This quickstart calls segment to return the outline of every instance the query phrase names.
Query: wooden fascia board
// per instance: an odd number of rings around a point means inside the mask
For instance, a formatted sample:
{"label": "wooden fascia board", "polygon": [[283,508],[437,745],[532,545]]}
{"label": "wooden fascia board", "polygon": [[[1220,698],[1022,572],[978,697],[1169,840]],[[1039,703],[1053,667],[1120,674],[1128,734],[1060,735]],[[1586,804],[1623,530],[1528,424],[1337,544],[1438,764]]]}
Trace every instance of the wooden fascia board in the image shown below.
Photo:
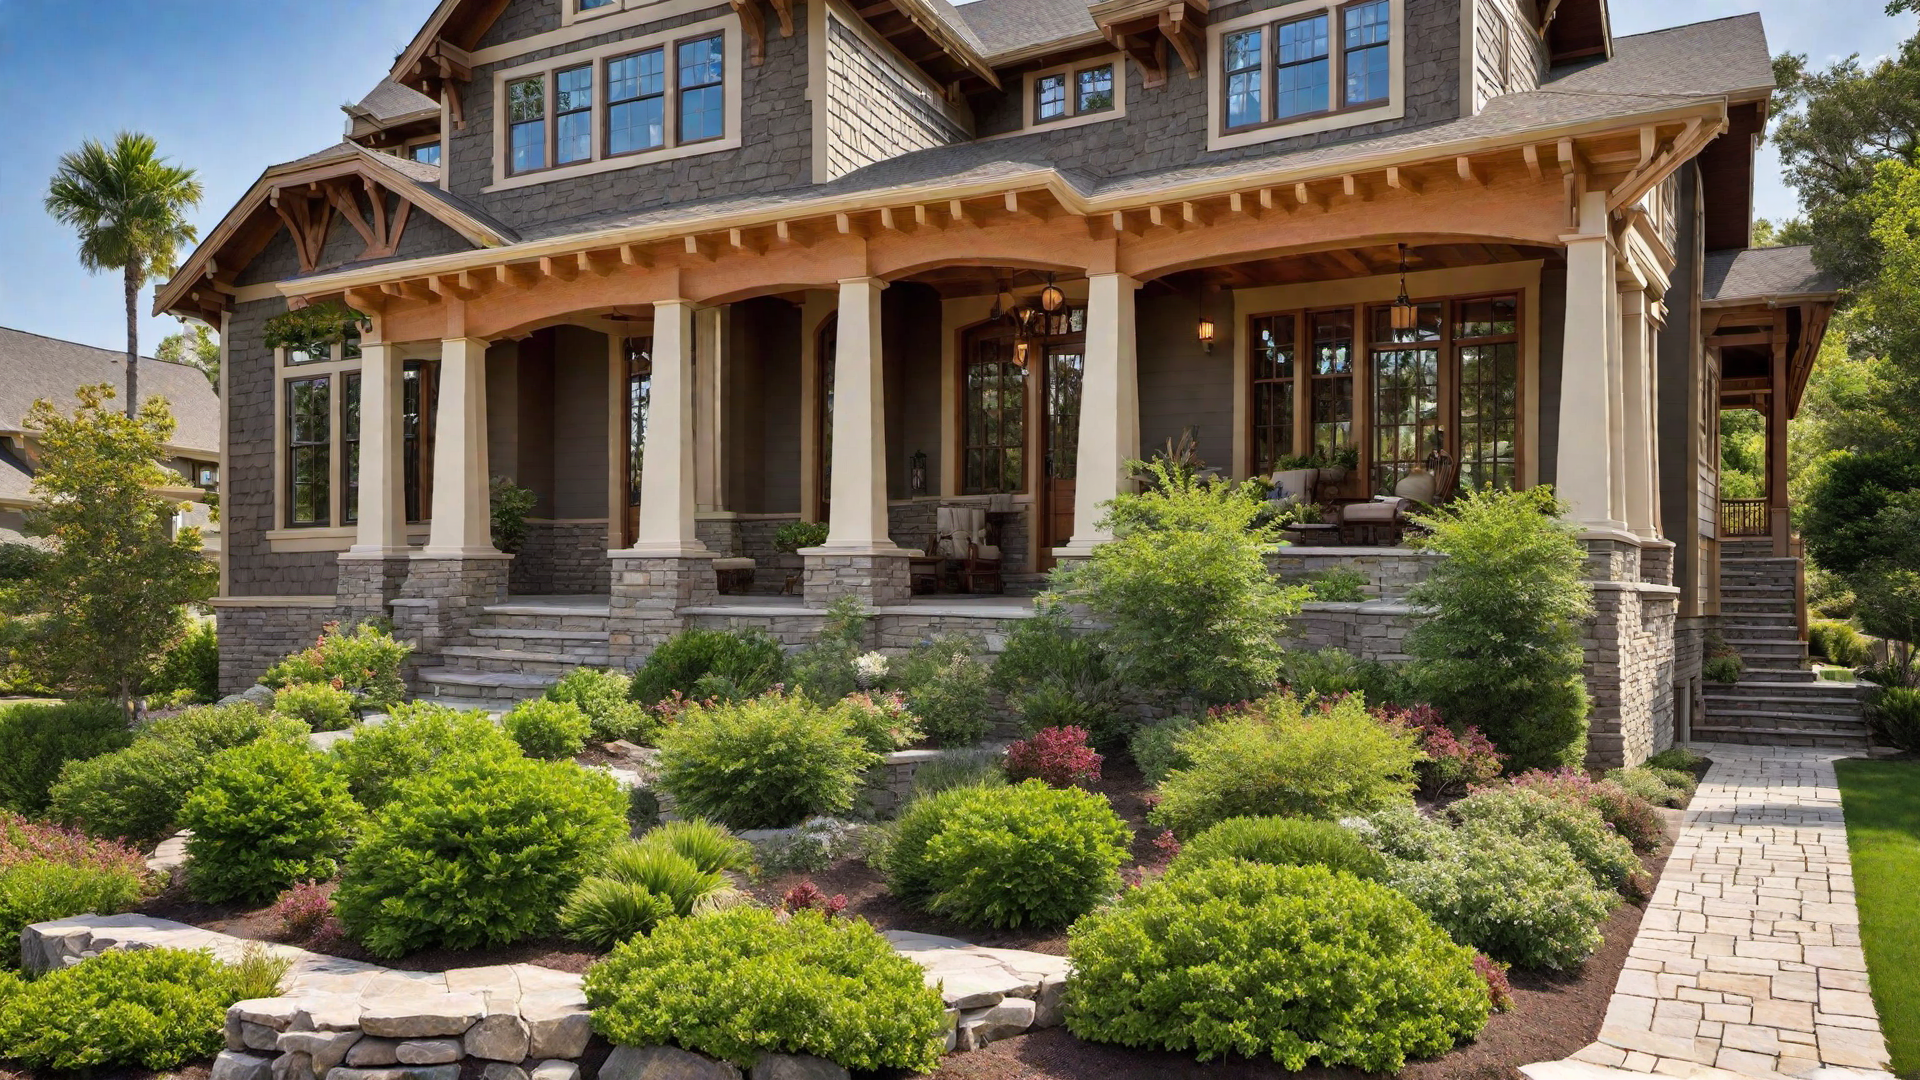
{"label": "wooden fascia board", "polygon": [[993,54],[985,59],[996,68],[1005,68],[1048,59],[1058,55],[1092,47],[1111,44],[1106,35],[1096,29],[1070,37]]}
{"label": "wooden fascia board", "polygon": [[953,33],[944,20],[920,0],[893,0],[896,9],[971,73],[980,78],[995,89],[1004,88],[993,68],[977,50]]}
{"label": "wooden fascia board", "polygon": [[411,85],[405,77],[411,69],[424,61],[433,43],[437,39],[454,12],[464,0],[442,0],[406,47],[394,61],[388,76],[402,85]]}
{"label": "wooden fascia board", "polygon": [[920,203],[936,204],[990,198],[1012,192],[1046,192],[1071,214],[1089,218],[1108,217],[1115,211],[1144,211],[1155,205],[1220,198],[1263,187],[1290,188],[1295,184],[1336,179],[1344,174],[1382,172],[1391,165],[1406,168],[1424,164],[1454,168],[1457,156],[1519,151],[1523,146],[1631,132],[1646,123],[1677,123],[1721,108],[1720,102],[1714,101],[1653,113],[1486,136],[1394,152],[1320,162],[1312,166],[1241,172],[1227,177],[1111,195],[1084,196],[1051,168],[1035,167],[1007,177],[958,185],[943,181],[897,187],[786,206],[590,233],[575,233],[486,250],[454,253],[365,269],[338,271],[281,284],[285,295],[320,295],[394,280],[475,269],[505,261],[519,261],[633,244],[647,244],[738,229],[770,227],[781,221],[830,218],[839,213],[866,213]]}
{"label": "wooden fascia board", "polygon": [[1818,304],[1832,305],[1838,303],[1839,293],[1800,293],[1788,294],[1737,297],[1702,301],[1701,307],[1708,310],[1725,311],[1744,309],[1767,310],[1778,307],[1808,304]]}

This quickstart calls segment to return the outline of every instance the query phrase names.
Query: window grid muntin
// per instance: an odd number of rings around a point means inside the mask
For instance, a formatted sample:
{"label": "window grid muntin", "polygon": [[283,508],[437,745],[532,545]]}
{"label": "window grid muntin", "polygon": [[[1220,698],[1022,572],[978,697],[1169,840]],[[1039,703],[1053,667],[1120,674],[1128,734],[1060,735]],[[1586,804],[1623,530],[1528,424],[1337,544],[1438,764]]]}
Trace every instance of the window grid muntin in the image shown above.
{"label": "window grid muntin", "polygon": [[1115,107],[1117,99],[1115,85],[1116,72],[1113,65],[1109,63],[1081,69],[1075,72],[1075,114],[1080,115],[1111,110]]}
{"label": "window grid muntin", "polygon": [[1298,317],[1291,314],[1255,316],[1251,322],[1251,389],[1253,472],[1257,475],[1268,475],[1277,470],[1279,459],[1294,454],[1297,337]]}
{"label": "window grid muntin", "polygon": [[1038,78],[1035,82],[1035,122],[1044,122],[1065,118],[1067,114],[1067,97],[1068,75],[1064,72]]}
{"label": "window grid muntin", "polygon": [[361,371],[350,371],[342,375],[341,430],[343,482],[342,505],[342,524],[358,524],[359,473],[361,436],[361,418],[360,411],[362,380]]}
{"label": "window grid muntin", "polygon": [[594,150],[592,124],[595,104],[593,90],[594,64],[583,64],[557,70],[554,74],[554,83],[555,141],[553,159],[556,166],[571,164],[592,159]]}
{"label": "window grid muntin", "polygon": [[964,374],[963,411],[963,484],[966,494],[1018,493],[1026,491],[1025,432],[1027,404],[1026,371],[1012,361],[1014,342],[1009,338],[986,338],[970,350]]}
{"label": "window grid muntin", "polygon": [[325,374],[286,380],[286,478],[288,502],[285,525],[290,528],[324,527],[331,524],[331,377]]}
{"label": "window grid muntin", "polygon": [[1316,453],[1326,453],[1353,445],[1353,423],[1355,320],[1352,308],[1309,312],[1308,325],[1311,371],[1309,418],[1312,450]]}
{"label": "window grid muntin", "polygon": [[1275,82],[1272,119],[1291,119],[1326,111],[1329,107],[1332,62],[1330,55],[1330,20],[1326,11],[1275,25]]}
{"label": "window grid muntin", "polygon": [[1340,10],[1343,35],[1343,105],[1349,107],[1369,105],[1388,100],[1390,93],[1391,12],[1389,0],[1363,0]]}
{"label": "window grid muntin", "polygon": [[1452,323],[1458,386],[1458,438],[1459,486],[1463,489],[1488,484],[1509,489],[1517,484],[1518,472],[1520,338],[1518,296],[1506,295],[1455,303]]}
{"label": "window grid muntin", "polygon": [[[1333,4],[1284,20],[1225,30],[1221,39],[1222,79],[1219,132],[1236,133],[1391,104],[1393,89],[1392,0],[1361,0],[1343,5]],[[1280,31],[1284,27],[1308,24],[1327,19],[1327,50],[1309,55],[1289,55],[1290,64],[1283,67]],[[1366,97],[1349,101],[1346,89],[1350,56],[1362,66],[1358,77]],[[1324,64],[1325,79],[1306,83],[1285,71],[1318,70]],[[1346,48],[1347,12],[1359,11],[1354,20],[1355,48]],[[1298,98],[1304,93],[1318,106],[1310,109]],[[1273,46],[1263,50],[1266,31],[1272,31]]]}
{"label": "window grid muntin", "polygon": [[[607,157],[663,148],[667,143],[666,106],[667,79],[665,45],[637,51],[607,60]],[[622,145],[620,138],[637,130],[646,131],[641,140]]]}
{"label": "window grid muntin", "polygon": [[1391,327],[1392,307],[1371,308],[1371,332],[1369,336],[1371,396],[1372,490],[1379,494],[1392,494],[1397,484],[1417,465],[1423,465],[1437,435],[1444,440],[1441,359],[1444,352],[1443,327],[1447,305],[1442,301],[1427,301],[1416,304],[1417,320],[1414,329],[1399,332]]}
{"label": "window grid muntin", "polygon": [[[675,53],[678,82],[678,142],[683,145],[723,138],[725,134],[725,62],[723,34],[715,33],[676,43]],[[711,131],[704,127],[695,130],[691,125],[695,118],[711,121]],[[688,51],[706,49],[705,56]]]}
{"label": "window grid muntin", "polygon": [[513,80],[506,84],[508,111],[508,170],[511,176],[547,168],[546,109],[546,76],[542,74]]}
{"label": "window grid muntin", "polygon": [[1226,127],[1230,129],[1257,125],[1265,121],[1263,84],[1264,28],[1229,33],[1224,39],[1223,58],[1226,101]]}

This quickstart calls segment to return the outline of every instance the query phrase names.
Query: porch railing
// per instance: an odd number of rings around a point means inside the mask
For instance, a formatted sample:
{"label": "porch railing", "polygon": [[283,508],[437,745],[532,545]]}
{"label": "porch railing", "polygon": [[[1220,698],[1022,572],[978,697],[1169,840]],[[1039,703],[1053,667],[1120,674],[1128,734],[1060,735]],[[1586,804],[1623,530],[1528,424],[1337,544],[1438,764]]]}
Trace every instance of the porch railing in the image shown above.
{"label": "porch railing", "polygon": [[1721,504],[1720,531],[1722,538],[1745,537],[1762,537],[1770,535],[1770,515],[1766,499],[1722,499]]}

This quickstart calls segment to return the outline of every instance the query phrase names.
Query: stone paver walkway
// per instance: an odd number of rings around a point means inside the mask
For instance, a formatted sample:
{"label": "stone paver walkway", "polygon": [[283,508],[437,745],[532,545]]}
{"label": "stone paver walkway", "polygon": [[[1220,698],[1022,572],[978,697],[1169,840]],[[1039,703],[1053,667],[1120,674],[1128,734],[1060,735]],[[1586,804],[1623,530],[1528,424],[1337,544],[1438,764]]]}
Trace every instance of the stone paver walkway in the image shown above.
{"label": "stone paver walkway", "polygon": [[1684,826],[1644,916],[1597,1040],[1566,1061],[1525,1068],[1535,1080],[1562,1080],[1614,1070],[1679,1076],[1838,1077],[1848,1072],[1884,1075],[1890,1062],[1868,985],[1834,760],[1847,753],[1797,747],[1699,746],[1714,762],[1685,814]]}

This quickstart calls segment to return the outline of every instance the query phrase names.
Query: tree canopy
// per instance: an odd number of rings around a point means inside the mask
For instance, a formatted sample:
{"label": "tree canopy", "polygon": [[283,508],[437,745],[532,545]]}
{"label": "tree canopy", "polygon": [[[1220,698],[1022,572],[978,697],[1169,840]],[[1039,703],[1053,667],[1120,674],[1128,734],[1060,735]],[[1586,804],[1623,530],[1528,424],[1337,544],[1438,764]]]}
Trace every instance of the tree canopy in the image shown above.
{"label": "tree canopy", "polygon": [[156,358],[163,361],[182,364],[197,368],[207,377],[215,392],[219,392],[221,345],[207,325],[195,323],[184,325],[181,331],[169,335],[160,342],[156,352]]}

